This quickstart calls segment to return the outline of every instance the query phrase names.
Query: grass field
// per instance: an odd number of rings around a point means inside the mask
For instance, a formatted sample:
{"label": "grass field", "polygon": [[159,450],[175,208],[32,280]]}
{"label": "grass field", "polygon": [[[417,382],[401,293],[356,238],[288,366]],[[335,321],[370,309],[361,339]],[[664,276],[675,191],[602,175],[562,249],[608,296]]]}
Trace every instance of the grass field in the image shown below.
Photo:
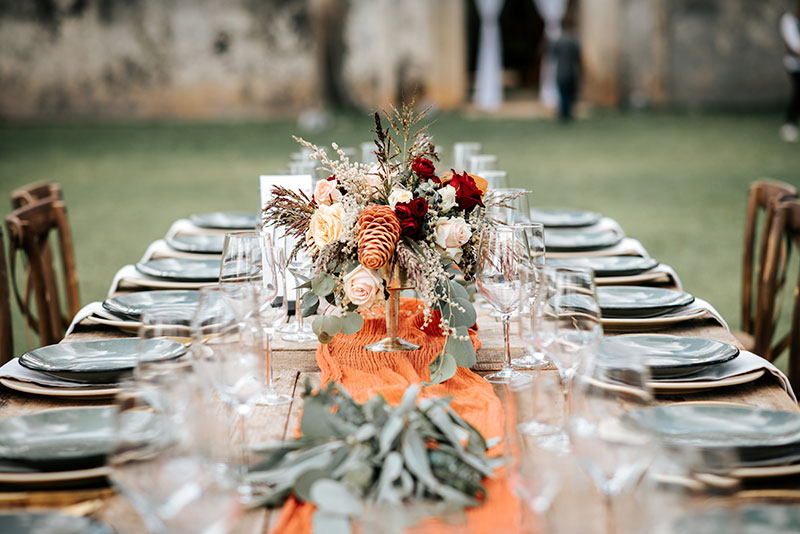
{"label": "grass field", "polygon": [[[690,115],[600,113],[567,127],[547,120],[477,119],[456,115],[439,115],[431,130],[438,145],[445,147],[444,161],[448,163],[454,141],[481,140],[485,152],[497,154],[513,184],[531,189],[533,205],[595,209],[619,221],[628,234],[641,240],[655,258],[676,268],[687,290],[712,302],[735,327],[739,325],[740,271],[745,202],[748,184],[763,175],[800,185],[800,150],[778,140],[779,114]],[[137,261],[150,242],[164,235],[173,220],[192,213],[216,210],[256,210],[258,206],[258,174],[280,171],[296,146],[290,135],[298,130],[291,121],[263,123],[215,124],[0,125],[0,198],[8,199],[11,189],[36,180],[55,180],[63,186],[75,243],[82,301],[101,300],[119,266]],[[338,117],[331,129],[306,136],[315,143],[338,141],[341,146],[355,146],[370,139],[371,118],[366,114]],[[21,351],[26,345],[22,318],[15,316],[15,346]]]}

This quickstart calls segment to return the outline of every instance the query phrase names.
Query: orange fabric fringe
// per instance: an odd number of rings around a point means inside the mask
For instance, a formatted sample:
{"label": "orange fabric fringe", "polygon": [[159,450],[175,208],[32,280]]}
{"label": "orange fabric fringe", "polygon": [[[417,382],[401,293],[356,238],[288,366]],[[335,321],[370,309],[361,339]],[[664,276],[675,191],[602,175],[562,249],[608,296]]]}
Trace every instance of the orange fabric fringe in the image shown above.
{"label": "orange fabric fringe", "polygon": [[[364,351],[363,347],[384,337],[386,332],[383,310],[372,309],[359,332],[351,336],[337,335],[328,345],[320,345],[317,351],[317,362],[321,372],[322,385],[335,381],[343,385],[356,401],[363,403],[376,394],[381,394],[392,405],[398,404],[408,385],[429,381],[430,376],[428,366],[443,349],[444,339],[436,317],[423,329],[423,317],[420,301],[415,299],[401,299],[399,336],[420,346],[418,351],[385,353]],[[454,377],[444,383],[423,388],[420,397],[452,397],[451,406],[466,420],[482,433],[487,440],[504,437],[504,418],[501,404],[490,383],[468,369],[459,367]],[[488,533],[518,533],[519,508],[517,499],[510,490],[505,477],[501,475],[486,481],[487,499],[481,506],[466,511],[468,523],[465,531],[471,534]],[[279,521],[272,534],[311,533],[313,505],[290,498],[282,509]],[[432,534],[439,530],[435,525],[423,526],[413,531]],[[476,349],[481,346],[476,331],[470,329],[470,337]],[[499,454],[502,448],[499,444],[489,454]]]}

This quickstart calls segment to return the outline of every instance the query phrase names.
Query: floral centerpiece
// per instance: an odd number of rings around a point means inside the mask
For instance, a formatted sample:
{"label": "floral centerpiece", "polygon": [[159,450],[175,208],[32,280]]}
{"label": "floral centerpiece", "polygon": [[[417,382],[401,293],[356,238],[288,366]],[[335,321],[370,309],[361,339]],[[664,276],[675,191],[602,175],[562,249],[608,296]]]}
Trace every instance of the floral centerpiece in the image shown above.
{"label": "floral centerpiece", "polygon": [[[453,170],[438,175],[435,165],[439,158],[426,125],[419,126],[427,110],[416,113],[412,103],[384,114],[389,126],[385,128],[380,112],[374,114],[377,163],[369,165],[352,162],[336,144],[331,144],[339,158],[330,158],[324,149],[298,138],[298,142],[312,151],[311,155],[331,177],[317,183],[311,199],[302,192],[274,186],[272,200],[264,206],[264,218],[299,240],[298,247],[306,247],[314,262],[314,276],[302,286],[309,289],[297,306],[306,315],[322,312],[313,322],[313,328],[321,343],[327,343],[338,333],[353,334],[362,328],[363,319],[359,312],[387,302],[387,339],[366,348],[372,350],[413,350],[417,347],[395,337],[392,324],[397,322],[397,296],[400,290],[414,287],[422,303],[425,322],[438,321],[446,340],[444,349],[430,367],[432,383],[451,378],[458,366],[471,367],[475,362],[475,352],[467,331],[475,324],[476,315],[467,291],[459,280],[470,280],[475,270],[478,242],[485,217],[487,181],[482,178]],[[502,203],[506,198],[496,198],[495,203]]]}

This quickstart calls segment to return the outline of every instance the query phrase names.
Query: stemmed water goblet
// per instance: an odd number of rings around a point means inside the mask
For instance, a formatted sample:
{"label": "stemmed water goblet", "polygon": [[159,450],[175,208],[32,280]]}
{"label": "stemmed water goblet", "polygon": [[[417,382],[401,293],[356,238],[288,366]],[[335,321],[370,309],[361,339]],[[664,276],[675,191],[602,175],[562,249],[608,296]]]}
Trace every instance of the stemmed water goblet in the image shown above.
{"label": "stemmed water goblet", "polygon": [[649,431],[625,415],[632,411],[646,408],[652,404],[652,395],[648,385],[649,371],[635,354],[617,354],[613,356],[597,354],[583,365],[575,381],[571,414],[567,425],[572,454],[584,469],[603,498],[605,516],[606,534],[616,533],[615,500],[625,491],[635,488],[643,478],[655,455],[655,440]]}
{"label": "stemmed water goblet", "polygon": [[288,328],[281,328],[277,330],[282,333],[282,337],[285,341],[296,342],[303,342],[316,341],[317,337],[313,332],[310,324],[305,322],[301,309],[301,303],[302,297],[305,291],[299,287],[302,283],[311,278],[313,271],[313,263],[311,258],[307,251],[301,246],[289,260],[287,267],[297,282],[295,290],[296,291],[295,322],[289,323]]}
{"label": "stemmed water goblet", "polygon": [[498,383],[507,383],[512,379],[523,374],[513,369],[511,362],[510,342],[509,331],[511,314],[518,309],[520,302],[519,296],[521,271],[520,258],[514,228],[499,226],[488,226],[481,234],[477,257],[477,269],[476,282],[480,291],[496,311],[500,313],[504,335],[505,359],[501,371],[485,376],[488,381]]}
{"label": "stemmed water goblet", "polygon": [[538,297],[532,317],[533,325],[533,342],[556,366],[562,381],[562,388],[565,401],[564,408],[568,412],[570,408],[569,397],[570,387],[580,364],[593,353],[603,334],[600,309],[597,301],[593,273],[590,269],[576,268],[556,268],[545,266],[542,271],[542,275]]}

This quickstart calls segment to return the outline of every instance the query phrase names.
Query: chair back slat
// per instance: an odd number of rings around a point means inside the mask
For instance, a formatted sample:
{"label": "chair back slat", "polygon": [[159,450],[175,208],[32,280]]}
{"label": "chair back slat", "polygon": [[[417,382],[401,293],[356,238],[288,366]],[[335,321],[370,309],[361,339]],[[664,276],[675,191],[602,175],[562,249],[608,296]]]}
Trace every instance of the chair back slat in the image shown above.
{"label": "chair back slat", "polygon": [[27,185],[12,191],[11,198],[12,208],[16,209],[50,197],[55,197],[60,200],[63,199],[61,188],[59,184],[47,181],[42,181]]}
{"label": "chair back slat", "polygon": [[2,228],[0,228],[0,365],[4,364],[13,357],[13,340],[11,316],[10,294],[7,265],[5,254],[5,248]]}
{"label": "chair back slat", "polygon": [[[28,325],[38,333],[41,345],[59,342],[68,326],[68,320],[80,309],[80,304],[72,240],[63,200],[51,196],[14,210],[6,219],[10,242],[9,255],[11,282],[18,303]],[[66,313],[62,312],[57,273],[51,252],[50,239],[55,234],[59,238],[66,299]],[[15,252],[20,251],[27,260],[26,286],[24,292],[18,291]],[[36,310],[34,314],[30,300],[30,291],[34,296]]]}
{"label": "chair back slat", "polygon": [[[755,330],[758,295],[757,294],[767,253],[767,243],[770,229],[775,211],[775,203],[784,198],[798,197],[798,190],[790,184],[778,181],[762,179],[751,184],[748,197],[746,216],[745,235],[742,276],[742,330],[748,334],[755,335]],[[758,261],[755,261],[756,227],[759,215],[763,212],[763,218],[759,232],[760,241]]]}
{"label": "chair back slat", "polygon": [[[789,279],[790,260],[793,253],[800,255],[800,199],[782,199],[775,204],[774,216],[768,237],[764,268],[758,295],[758,319],[755,326],[755,352],[771,361],[777,358],[785,349],[789,348],[789,378],[795,386],[800,385],[800,267],[793,287],[784,287]],[[793,299],[789,331],[781,335],[778,331],[783,296]]]}

